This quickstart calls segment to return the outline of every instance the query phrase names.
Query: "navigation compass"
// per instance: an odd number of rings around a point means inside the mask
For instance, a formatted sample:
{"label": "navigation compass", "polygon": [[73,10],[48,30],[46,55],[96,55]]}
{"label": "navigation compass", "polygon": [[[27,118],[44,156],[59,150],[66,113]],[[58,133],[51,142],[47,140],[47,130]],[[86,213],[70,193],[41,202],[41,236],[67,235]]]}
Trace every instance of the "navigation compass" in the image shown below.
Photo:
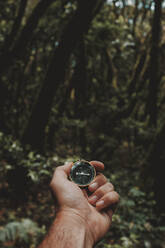
{"label": "navigation compass", "polygon": [[81,187],[83,187],[87,186],[92,182],[96,175],[95,167],[88,162],[84,160],[80,160],[76,162],[75,162],[72,167],[70,173],[70,178],[73,182],[77,184]]}

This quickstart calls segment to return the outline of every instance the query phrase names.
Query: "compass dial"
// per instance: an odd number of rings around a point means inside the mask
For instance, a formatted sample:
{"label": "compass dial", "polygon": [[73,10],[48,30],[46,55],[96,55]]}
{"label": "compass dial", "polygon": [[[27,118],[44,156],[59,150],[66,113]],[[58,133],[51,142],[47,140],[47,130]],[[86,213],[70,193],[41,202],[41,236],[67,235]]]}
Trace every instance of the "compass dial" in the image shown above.
{"label": "compass dial", "polygon": [[94,179],[96,174],[95,169],[90,163],[86,161],[80,160],[73,164],[73,165],[70,172],[70,176],[71,180],[80,186],[86,186],[90,184],[93,180]]}

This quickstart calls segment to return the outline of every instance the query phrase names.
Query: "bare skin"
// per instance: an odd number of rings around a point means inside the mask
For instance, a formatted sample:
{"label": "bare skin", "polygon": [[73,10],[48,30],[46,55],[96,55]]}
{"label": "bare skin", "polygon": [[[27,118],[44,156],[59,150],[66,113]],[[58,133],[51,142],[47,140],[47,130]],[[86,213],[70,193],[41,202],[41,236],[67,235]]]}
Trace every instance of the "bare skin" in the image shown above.
{"label": "bare skin", "polygon": [[[73,163],[69,163],[69,164],[62,166],[57,167],[55,171],[50,185],[53,193],[57,201],[58,205],[58,212],[55,220],[48,234],[42,243],[38,248],[65,248],[69,247],[76,248],[91,248],[99,240],[105,235],[111,225],[113,212],[111,206],[118,203],[119,199],[118,193],[114,191],[114,188],[112,184],[108,182],[107,178],[101,173],[98,174],[94,180],[89,186],[88,189],[92,193],[89,198],[85,189],[82,190],[74,183],[68,180],[68,176]],[[100,162],[96,161],[89,162],[95,167],[97,171],[104,171],[104,164]]]}

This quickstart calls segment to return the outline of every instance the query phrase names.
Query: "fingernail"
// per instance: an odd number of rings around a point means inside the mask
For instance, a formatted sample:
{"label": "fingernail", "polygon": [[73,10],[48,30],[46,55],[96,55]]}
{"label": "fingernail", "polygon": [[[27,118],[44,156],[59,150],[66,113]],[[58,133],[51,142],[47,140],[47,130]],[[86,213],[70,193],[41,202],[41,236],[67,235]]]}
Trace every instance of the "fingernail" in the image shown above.
{"label": "fingernail", "polygon": [[89,185],[89,189],[93,191],[97,189],[98,185],[98,183],[94,182],[96,183],[91,183],[93,184]]}
{"label": "fingernail", "polygon": [[94,203],[95,202],[96,202],[98,198],[95,194],[94,196],[89,197],[89,201]]}
{"label": "fingernail", "polygon": [[104,205],[104,201],[102,200],[101,200],[97,202],[96,205],[98,207],[103,206]]}

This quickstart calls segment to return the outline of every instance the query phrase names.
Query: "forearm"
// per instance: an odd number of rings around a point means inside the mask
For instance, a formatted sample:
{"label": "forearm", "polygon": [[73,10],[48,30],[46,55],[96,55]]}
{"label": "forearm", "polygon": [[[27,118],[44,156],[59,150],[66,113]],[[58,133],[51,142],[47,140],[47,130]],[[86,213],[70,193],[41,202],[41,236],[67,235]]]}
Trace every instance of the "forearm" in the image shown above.
{"label": "forearm", "polygon": [[91,248],[93,247],[93,243],[89,235],[85,225],[82,220],[76,219],[74,217],[63,214],[59,214],[56,218],[43,242],[41,244],[38,248],[71,248],[69,247],[75,248],[79,247],[80,248]]}

